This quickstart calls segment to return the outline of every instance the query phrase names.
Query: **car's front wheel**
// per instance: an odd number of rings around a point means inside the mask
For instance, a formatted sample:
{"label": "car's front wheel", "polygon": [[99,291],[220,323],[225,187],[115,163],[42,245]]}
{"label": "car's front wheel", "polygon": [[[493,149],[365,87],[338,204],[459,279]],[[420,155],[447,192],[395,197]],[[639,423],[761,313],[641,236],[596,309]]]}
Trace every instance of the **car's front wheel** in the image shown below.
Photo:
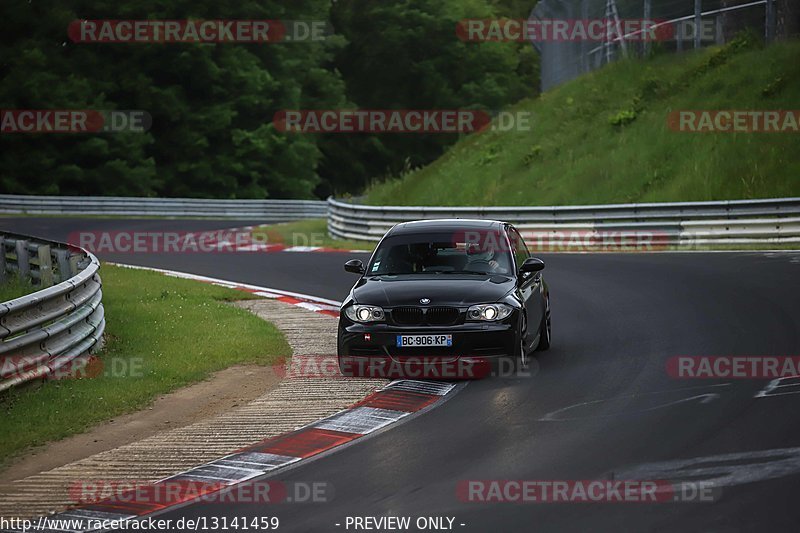
{"label": "car's front wheel", "polygon": [[516,370],[525,370],[529,367],[530,361],[530,355],[525,346],[525,338],[527,331],[527,319],[523,314],[522,322],[519,334],[518,346],[516,348],[516,352],[514,355],[514,365]]}

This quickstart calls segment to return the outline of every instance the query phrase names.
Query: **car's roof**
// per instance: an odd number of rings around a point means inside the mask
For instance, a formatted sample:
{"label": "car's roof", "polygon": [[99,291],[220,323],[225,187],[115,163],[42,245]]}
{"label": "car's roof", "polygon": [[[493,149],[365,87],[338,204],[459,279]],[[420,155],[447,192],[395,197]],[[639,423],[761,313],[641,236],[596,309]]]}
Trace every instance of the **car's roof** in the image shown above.
{"label": "car's roof", "polygon": [[428,220],[420,220],[400,223],[395,226],[387,233],[391,235],[436,232],[449,232],[462,231],[466,229],[478,229],[488,231],[500,231],[504,223],[496,220],[474,219],[432,219]]}

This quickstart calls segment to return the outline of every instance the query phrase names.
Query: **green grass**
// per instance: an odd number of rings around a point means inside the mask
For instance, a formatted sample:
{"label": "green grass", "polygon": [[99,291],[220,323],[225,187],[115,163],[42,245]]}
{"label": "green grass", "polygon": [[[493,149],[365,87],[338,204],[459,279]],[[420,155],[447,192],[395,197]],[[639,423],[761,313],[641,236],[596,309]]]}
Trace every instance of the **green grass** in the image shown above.
{"label": "green grass", "polygon": [[561,205],[643,202],[720,200],[800,195],[800,133],[689,133],[672,131],[667,124],[668,113],[673,110],[732,109],[764,110],[797,109],[800,103],[800,41],[784,42],[761,49],[748,38],[743,38],[728,45],[680,55],[661,55],[651,59],[620,62],[575,80],[534,99],[522,101],[511,110],[533,112],[532,131],[504,133],[489,131],[465,137],[437,161],[402,177],[374,185],[367,192],[368,203],[388,205]]}
{"label": "green grass", "polygon": [[[291,354],[290,348],[278,329],[247,311],[231,305],[225,301],[247,299],[249,294],[230,289],[169,277],[153,272],[103,265],[101,271],[103,282],[103,299],[107,323],[106,334],[108,342],[100,356],[105,369],[98,377],[50,381],[37,388],[25,387],[0,396],[0,416],[3,420],[0,435],[0,457],[3,461],[31,447],[63,438],[120,415],[141,409],[163,394],[205,379],[213,372],[238,364],[250,363],[266,365]],[[114,368],[128,370],[117,377],[110,370]]]}
{"label": "green grass", "polygon": [[265,238],[267,243],[276,243],[288,246],[318,246],[344,250],[370,250],[374,247],[374,243],[351,240],[338,240],[330,237],[327,230],[327,223],[325,219],[309,219],[294,222],[261,226],[254,229],[252,233],[261,238]]}
{"label": "green grass", "polygon": [[7,274],[7,278],[4,282],[0,283],[0,302],[5,302],[37,291],[39,288],[32,285],[29,280],[23,279],[18,276]]}

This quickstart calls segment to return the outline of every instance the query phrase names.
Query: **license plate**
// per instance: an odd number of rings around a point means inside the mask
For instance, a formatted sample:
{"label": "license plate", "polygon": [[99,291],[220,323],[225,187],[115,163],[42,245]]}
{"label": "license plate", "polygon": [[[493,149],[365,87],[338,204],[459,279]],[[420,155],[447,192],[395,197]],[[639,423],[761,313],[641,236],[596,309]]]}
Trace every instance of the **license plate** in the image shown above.
{"label": "license plate", "polygon": [[396,347],[448,347],[452,346],[452,335],[396,335]]}

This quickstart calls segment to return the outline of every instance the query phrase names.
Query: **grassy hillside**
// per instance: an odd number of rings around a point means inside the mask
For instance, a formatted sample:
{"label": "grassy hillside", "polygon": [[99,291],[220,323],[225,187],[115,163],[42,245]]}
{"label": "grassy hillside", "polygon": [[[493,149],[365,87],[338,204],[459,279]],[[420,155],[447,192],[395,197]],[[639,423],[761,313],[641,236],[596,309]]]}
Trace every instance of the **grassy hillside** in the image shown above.
{"label": "grassy hillside", "polygon": [[745,37],[727,45],[679,55],[662,55],[652,59],[620,62],[571,82],[537,98],[520,102],[514,109],[533,112],[532,131],[507,133],[490,131],[467,136],[440,159],[401,178],[374,185],[367,192],[369,203],[417,205],[533,205],[736,199],[800,195],[800,133],[689,133],[672,131],[667,124],[668,113],[675,110],[800,109],[800,42],[781,43],[762,49]]}

